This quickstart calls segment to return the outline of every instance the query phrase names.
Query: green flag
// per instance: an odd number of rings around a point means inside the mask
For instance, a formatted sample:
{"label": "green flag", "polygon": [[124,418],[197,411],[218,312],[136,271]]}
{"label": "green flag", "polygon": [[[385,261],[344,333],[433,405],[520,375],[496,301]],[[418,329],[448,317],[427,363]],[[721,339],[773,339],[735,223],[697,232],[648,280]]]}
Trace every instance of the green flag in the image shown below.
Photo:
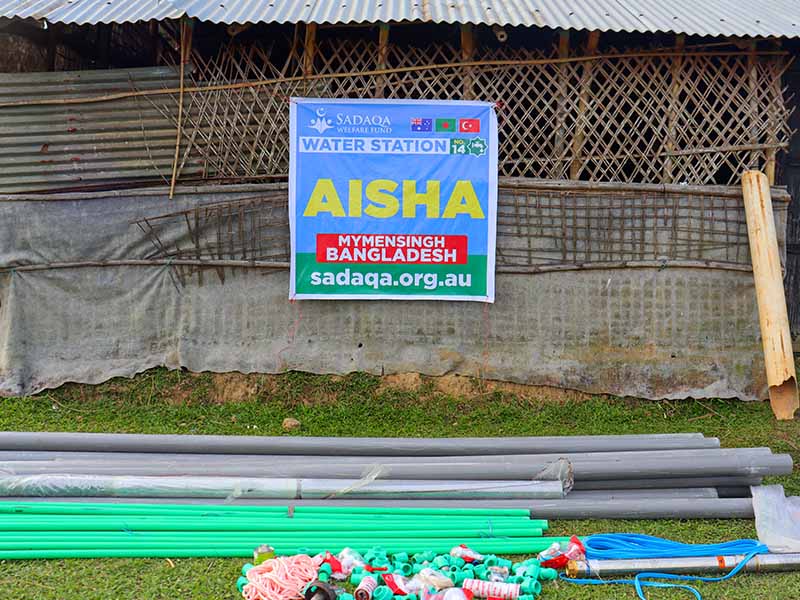
{"label": "green flag", "polygon": [[452,118],[437,118],[435,121],[435,132],[456,132],[456,119]]}

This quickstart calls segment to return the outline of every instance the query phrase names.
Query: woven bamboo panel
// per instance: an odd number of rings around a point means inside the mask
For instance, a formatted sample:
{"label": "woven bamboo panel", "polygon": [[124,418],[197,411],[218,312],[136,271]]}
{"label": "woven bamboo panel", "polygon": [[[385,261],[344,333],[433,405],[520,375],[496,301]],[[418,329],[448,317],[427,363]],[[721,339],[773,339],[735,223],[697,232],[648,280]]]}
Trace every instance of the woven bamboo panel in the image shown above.
{"label": "woven bamboo panel", "polygon": [[787,63],[782,56],[752,56],[747,53],[621,53],[563,63],[538,51],[504,48],[479,51],[476,61],[489,64],[458,66],[459,50],[444,43],[419,47],[388,45],[382,58],[373,41],[325,38],[315,48],[312,78],[302,80],[304,59],[296,42],[287,60],[273,61],[269,47],[230,44],[214,57],[198,64],[192,75],[192,85],[271,80],[267,85],[187,94],[183,141],[183,156],[199,155],[205,162],[207,179],[257,179],[286,175],[288,168],[288,99],[292,96],[364,98],[477,99],[496,103],[499,123],[499,172],[501,176],[599,181],[705,184],[737,184],[744,168],[763,168],[768,156],[787,146],[789,109],[780,82]]}

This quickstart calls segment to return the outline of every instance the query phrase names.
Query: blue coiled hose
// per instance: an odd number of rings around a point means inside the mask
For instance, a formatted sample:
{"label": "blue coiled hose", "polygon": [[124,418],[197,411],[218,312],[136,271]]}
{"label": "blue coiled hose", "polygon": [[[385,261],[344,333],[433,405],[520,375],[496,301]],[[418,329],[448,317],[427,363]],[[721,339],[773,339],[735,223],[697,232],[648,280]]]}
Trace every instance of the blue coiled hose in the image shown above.
{"label": "blue coiled hose", "polygon": [[562,580],[581,585],[609,585],[618,584],[634,586],[639,600],[647,600],[643,592],[646,587],[682,589],[692,593],[697,600],[702,600],[702,596],[698,590],[689,585],[668,582],[679,581],[719,582],[731,578],[740,572],[755,555],[770,552],[766,546],[754,540],[739,540],[718,544],[686,544],[652,536],[636,534],[599,534],[587,537],[583,541],[586,551],[586,559],[593,560],[702,557],[726,555],[745,555],[744,559],[728,573],[719,577],[705,577],[659,573],[640,572],[632,579],[601,580],[597,579],[573,579],[561,575]]}

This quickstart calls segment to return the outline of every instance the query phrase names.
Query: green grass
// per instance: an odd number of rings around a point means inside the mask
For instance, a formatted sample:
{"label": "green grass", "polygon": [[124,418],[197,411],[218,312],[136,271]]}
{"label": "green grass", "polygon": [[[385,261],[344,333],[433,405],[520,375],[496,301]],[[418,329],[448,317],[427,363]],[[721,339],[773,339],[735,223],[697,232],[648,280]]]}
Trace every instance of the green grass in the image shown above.
{"label": "green grass", "polygon": [[[532,393],[516,394],[488,389],[477,383],[467,385],[459,396],[439,391],[434,380],[425,380],[413,390],[384,388],[379,378],[360,373],[341,378],[294,373],[278,377],[254,376],[227,380],[207,374],[195,375],[155,368],[130,380],[118,379],[99,386],[68,385],[32,398],[7,399],[0,402],[0,430],[46,430],[200,434],[281,435],[281,421],[292,416],[303,424],[296,435],[427,436],[477,436],[650,433],[697,431],[720,438],[724,446],[768,446],[777,452],[789,452],[800,463],[800,421],[775,422],[766,403],[744,403],[733,401],[670,401],[656,402],[562,394],[556,400]],[[239,597],[234,587],[243,559],[119,560],[0,562],[0,599],[29,600],[225,600]],[[641,532],[691,542],[713,542],[755,535],[753,523],[739,520],[709,521],[554,521],[552,535],[609,531]],[[739,575],[734,581],[698,586],[705,598],[738,600],[773,599],[800,600],[800,574]],[[632,588],[582,587],[559,583],[546,586],[542,597],[563,600],[636,598]],[[800,494],[800,476],[796,474],[771,480],[785,486],[789,494]],[[653,599],[691,597],[680,592],[655,590],[648,594]],[[232,396],[238,401],[221,401]]]}

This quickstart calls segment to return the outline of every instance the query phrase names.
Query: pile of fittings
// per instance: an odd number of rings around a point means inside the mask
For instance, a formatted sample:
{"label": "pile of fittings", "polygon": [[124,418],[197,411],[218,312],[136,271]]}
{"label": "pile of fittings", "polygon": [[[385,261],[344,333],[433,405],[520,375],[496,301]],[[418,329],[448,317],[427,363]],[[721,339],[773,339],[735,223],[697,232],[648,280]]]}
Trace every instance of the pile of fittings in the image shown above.
{"label": "pile of fittings", "polygon": [[61,501],[184,503],[221,501],[234,505],[285,506],[325,506],[525,508],[541,518],[753,518],[752,490],[767,476],[790,474],[792,470],[792,457],[763,448],[721,448],[719,440],[696,433],[645,435],[476,438],[361,438],[158,435],[31,432],[0,432],[0,500],[13,501],[17,499]]}
{"label": "pile of fittings", "polygon": [[[290,600],[302,596],[307,600],[470,600],[474,597],[516,600],[534,600],[542,591],[542,581],[555,580],[559,575],[555,569],[544,567],[538,558],[530,558],[517,562],[491,554],[482,554],[465,545],[457,545],[445,554],[427,551],[410,554],[406,552],[388,553],[385,548],[378,546],[369,549],[363,554],[347,547],[337,555],[327,552],[313,556],[276,557],[262,551],[257,565],[245,564],[236,586],[246,600]],[[351,595],[343,586],[348,583],[354,590]]]}

